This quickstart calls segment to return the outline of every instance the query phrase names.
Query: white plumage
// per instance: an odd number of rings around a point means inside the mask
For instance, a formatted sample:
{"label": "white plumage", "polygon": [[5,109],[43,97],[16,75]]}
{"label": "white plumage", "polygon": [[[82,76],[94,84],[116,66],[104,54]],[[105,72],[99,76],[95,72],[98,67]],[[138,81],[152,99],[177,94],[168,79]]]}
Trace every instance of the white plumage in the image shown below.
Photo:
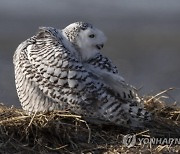
{"label": "white plumage", "polygon": [[40,27],[37,34],[20,44],[15,52],[13,60],[15,68],[15,79],[18,96],[22,106],[22,108],[30,114],[34,112],[46,112],[52,110],[68,110],[73,113],[81,115],[85,118],[90,119],[100,120],[103,122],[109,122],[117,125],[132,126],[136,123],[142,122],[150,119],[150,114],[142,108],[143,106],[133,87],[126,84],[123,78],[118,73],[117,69],[107,57],[103,56],[100,52],[106,40],[104,33],[90,24],[82,22],[77,22],[68,26],[62,30],[60,30],[50,27]]}

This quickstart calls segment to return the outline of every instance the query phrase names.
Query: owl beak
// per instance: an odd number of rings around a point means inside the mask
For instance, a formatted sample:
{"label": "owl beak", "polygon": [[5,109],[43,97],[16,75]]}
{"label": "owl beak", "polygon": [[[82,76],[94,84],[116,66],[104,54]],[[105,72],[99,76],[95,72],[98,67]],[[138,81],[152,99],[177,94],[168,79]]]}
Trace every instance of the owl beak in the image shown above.
{"label": "owl beak", "polygon": [[101,50],[103,48],[104,44],[97,44],[96,47],[97,49]]}

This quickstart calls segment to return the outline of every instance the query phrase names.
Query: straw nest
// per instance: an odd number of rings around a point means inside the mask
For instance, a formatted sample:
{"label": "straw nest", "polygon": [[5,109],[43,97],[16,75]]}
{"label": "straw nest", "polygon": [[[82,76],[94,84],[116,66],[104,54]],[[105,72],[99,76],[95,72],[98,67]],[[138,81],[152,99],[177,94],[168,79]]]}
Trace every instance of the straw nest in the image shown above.
{"label": "straw nest", "polygon": [[[154,113],[154,119],[144,128],[133,130],[111,125],[96,125],[90,124],[77,115],[73,115],[65,111],[55,111],[44,114],[36,114],[29,116],[24,113],[23,110],[12,107],[10,108],[0,104],[0,153],[70,153],[89,153],[87,154],[96,153],[159,153],[164,153],[168,152],[172,153],[176,153],[180,152],[180,109],[175,105],[168,106],[161,100],[161,96],[167,91],[163,91],[157,95],[145,98],[145,107],[150,111]],[[146,143],[142,145],[139,141],[132,147],[128,147],[123,144],[123,137],[128,134],[132,134],[136,135],[136,138],[146,138]],[[170,139],[170,138],[179,139],[179,142],[168,144],[160,144],[156,145],[148,143],[147,142],[149,138]]]}

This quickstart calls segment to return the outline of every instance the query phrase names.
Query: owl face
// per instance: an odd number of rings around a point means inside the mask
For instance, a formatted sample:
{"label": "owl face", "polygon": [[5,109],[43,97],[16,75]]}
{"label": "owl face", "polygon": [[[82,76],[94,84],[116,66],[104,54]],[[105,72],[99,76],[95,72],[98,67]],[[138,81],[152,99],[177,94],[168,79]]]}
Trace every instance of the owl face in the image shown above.
{"label": "owl face", "polygon": [[81,53],[83,57],[83,59],[88,59],[92,57],[102,49],[106,41],[106,37],[103,32],[98,29],[94,27],[88,27],[88,28],[84,30],[80,30],[80,31],[76,39],[77,47],[78,45],[79,50]]}
{"label": "owl face", "polygon": [[64,32],[69,41],[73,44],[79,53],[80,53],[82,60],[87,60],[94,56],[102,49],[107,39],[103,32],[91,25],[92,24],[81,22],[77,22],[67,26],[64,30]]}

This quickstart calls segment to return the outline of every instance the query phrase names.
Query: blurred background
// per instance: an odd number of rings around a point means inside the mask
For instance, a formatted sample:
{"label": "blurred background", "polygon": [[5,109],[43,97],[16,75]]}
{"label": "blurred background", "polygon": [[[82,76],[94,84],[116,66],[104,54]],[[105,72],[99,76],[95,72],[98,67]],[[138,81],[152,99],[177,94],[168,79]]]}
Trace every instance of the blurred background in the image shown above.
{"label": "blurred background", "polygon": [[9,105],[19,106],[19,102],[16,93],[14,79],[14,72],[12,59],[15,49],[22,41],[35,34],[39,26],[51,26],[61,29],[73,22],[78,21],[86,21],[91,23],[103,31],[107,36],[108,40],[102,53],[111,58],[114,63],[118,66],[120,73],[129,83],[141,89],[140,91],[141,95],[154,94],[171,87],[176,87],[177,89],[167,93],[175,103],[176,100],[180,105],[180,89],[180,61],[180,1],[176,0],[172,1],[166,0],[101,0],[93,0],[89,1],[81,0],[26,0],[1,0],[0,3],[0,102]]}

